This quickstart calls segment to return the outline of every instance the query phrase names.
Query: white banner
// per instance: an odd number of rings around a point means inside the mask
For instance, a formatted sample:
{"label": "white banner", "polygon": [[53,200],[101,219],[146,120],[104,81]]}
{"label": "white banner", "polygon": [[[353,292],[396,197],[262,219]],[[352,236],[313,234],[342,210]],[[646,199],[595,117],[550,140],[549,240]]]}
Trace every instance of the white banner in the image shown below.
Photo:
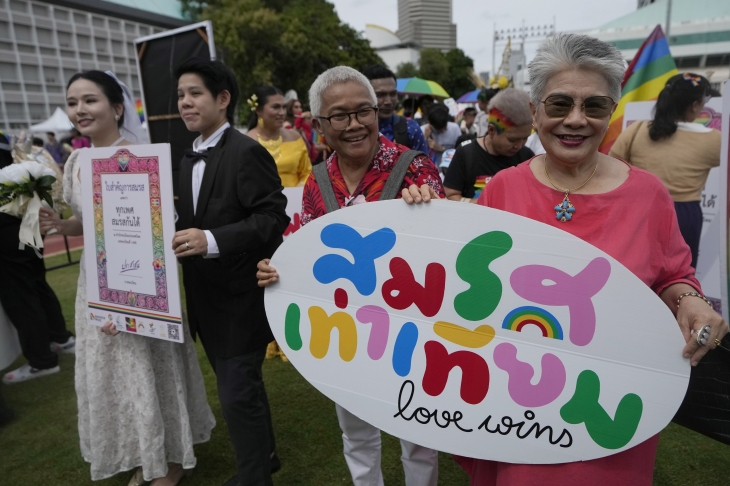
{"label": "white banner", "polygon": [[79,155],[83,199],[85,263],[86,269],[89,324],[100,326],[112,321],[117,330],[170,341],[183,342],[182,320],[177,261],[172,248],[172,239],[175,232],[175,221],[172,186],[172,175],[169,144],[155,144],[123,147],[109,147],[82,150]]}
{"label": "white banner", "polygon": [[[715,309],[728,319],[728,299],[725,291],[726,267],[722,265],[720,254],[726,253],[726,233],[727,223],[726,219],[727,193],[726,181],[728,172],[727,157],[723,157],[719,166],[710,170],[706,184],[703,190],[701,202],[704,220],[701,236],[696,275],[702,286],[703,291]],[[625,108],[622,130],[635,121],[652,120],[655,101],[628,103]],[[706,105],[699,118],[694,121],[714,129],[721,130],[723,107],[723,98],[712,98]]]}
{"label": "white banner", "polygon": [[508,212],[439,200],[413,207],[397,200],[363,204],[330,213],[305,225],[282,244],[271,259],[281,278],[264,293],[267,316],[276,340],[298,371],[316,388],[355,415],[390,434],[424,446],[459,455],[515,463],[549,464],[594,459],[626,450],[656,435],[669,423],[684,398],[690,372],[689,361],[680,354],[685,343],[673,314],[652,290],[616,260],[582,240],[559,229]]}

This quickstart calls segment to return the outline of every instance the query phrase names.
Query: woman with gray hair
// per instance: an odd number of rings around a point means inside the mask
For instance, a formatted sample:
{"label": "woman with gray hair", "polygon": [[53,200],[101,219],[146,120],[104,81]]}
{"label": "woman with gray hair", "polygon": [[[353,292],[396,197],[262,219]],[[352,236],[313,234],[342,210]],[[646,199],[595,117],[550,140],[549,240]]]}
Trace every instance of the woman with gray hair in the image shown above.
{"label": "woman with gray hair", "polygon": [[[658,294],[675,315],[686,344],[680,352],[694,365],[709,351],[717,347],[728,330],[727,323],[714,311],[705,297],[690,265],[691,253],[681,236],[670,194],[656,176],[598,151],[619,97],[624,68],[623,58],[615,47],[585,35],[561,34],[550,38],[541,46],[529,66],[533,121],[546,153],[496,175],[483,191],[477,203],[524,216],[564,230],[599,248],[619,261]],[[471,485],[539,484],[544,485],[651,485],[658,435],[632,448],[600,459],[563,464],[543,465],[510,464],[456,457],[471,477]]]}
{"label": "woman with gray hair", "polygon": [[476,203],[478,197],[485,186],[497,172],[507,168],[516,166],[535,155],[525,144],[531,132],[532,115],[530,109],[530,99],[528,93],[508,87],[490,100],[487,110],[488,114],[488,129],[484,136],[475,140],[467,140],[458,147],[448,168],[444,182],[446,197],[451,200]]}
{"label": "woman with gray hair", "polygon": [[[302,225],[335,210],[359,204],[397,197],[402,197],[407,203],[424,202],[444,196],[439,173],[431,160],[424,154],[396,144],[379,134],[376,95],[370,82],[364,75],[349,67],[339,66],[325,71],[315,81],[308,92],[314,127],[327,141],[333,152],[327,161],[315,166],[304,187],[302,203]],[[337,404],[336,410],[343,437],[345,459],[350,470],[354,486],[382,486],[380,430],[362,420]],[[435,451],[401,439],[402,457],[406,486],[436,486],[438,479],[438,455]],[[277,281],[279,277],[268,259],[258,262],[259,286],[265,287]]]}

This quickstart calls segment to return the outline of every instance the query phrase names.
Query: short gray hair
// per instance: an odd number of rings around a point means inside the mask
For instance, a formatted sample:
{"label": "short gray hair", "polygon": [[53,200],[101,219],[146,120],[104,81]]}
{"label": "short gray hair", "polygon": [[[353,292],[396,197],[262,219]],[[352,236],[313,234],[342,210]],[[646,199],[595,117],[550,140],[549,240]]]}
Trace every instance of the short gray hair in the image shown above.
{"label": "short gray hair", "polygon": [[540,102],[550,77],[567,68],[586,68],[599,72],[606,80],[609,87],[609,95],[617,103],[621,96],[621,85],[626,68],[626,64],[619,50],[614,46],[590,36],[575,34],[558,34],[549,38],[540,46],[534,59],[530,62],[528,67],[531,87],[531,101],[536,109]]}
{"label": "short gray hair", "polygon": [[377,104],[376,95],[368,79],[360,72],[352,68],[345,66],[337,66],[327,70],[319,75],[310,88],[309,93],[309,100],[311,113],[314,117],[321,116],[322,104],[322,99],[326,91],[334,85],[351,81],[357,82],[367,88],[374,106]]}
{"label": "short gray hair", "polygon": [[513,88],[507,88],[496,95],[491,99],[488,105],[488,111],[495,108],[501,112],[506,117],[516,126],[523,126],[532,122],[532,115],[529,104],[530,102],[530,97],[527,92]]}

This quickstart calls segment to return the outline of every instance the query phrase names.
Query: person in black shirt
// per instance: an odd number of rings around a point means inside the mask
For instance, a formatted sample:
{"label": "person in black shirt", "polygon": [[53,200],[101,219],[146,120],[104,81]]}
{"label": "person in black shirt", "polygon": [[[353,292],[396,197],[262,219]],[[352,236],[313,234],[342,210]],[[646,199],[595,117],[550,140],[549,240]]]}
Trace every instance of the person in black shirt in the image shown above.
{"label": "person in black shirt", "polygon": [[444,182],[446,197],[451,200],[475,203],[486,183],[500,170],[514,166],[534,156],[533,151],[524,146],[531,132],[532,115],[530,109],[529,93],[510,88],[499,93],[490,101],[488,109],[489,123],[487,134],[480,138],[463,142],[457,149],[448,168]]}

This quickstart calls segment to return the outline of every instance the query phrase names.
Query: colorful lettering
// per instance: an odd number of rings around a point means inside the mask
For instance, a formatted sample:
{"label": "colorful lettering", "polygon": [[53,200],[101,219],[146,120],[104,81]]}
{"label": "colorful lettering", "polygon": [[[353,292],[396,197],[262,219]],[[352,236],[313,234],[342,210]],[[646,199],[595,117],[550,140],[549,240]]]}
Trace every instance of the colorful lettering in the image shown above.
{"label": "colorful lettering", "polygon": [[493,231],[478,236],[465,245],[458,255],[456,263],[456,271],[460,278],[471,285],[469,289],[457,295],[454,300],[454,306],[457,313],[463,318],[470,321],[478,321],[487,318],[496,308],[501,299],[502,291],[502,284],[498,276],[489,269],[491,262],[506,254],[512,248],[512,238],[506,233],[499,231]]}
{"label": "colorful lettering", "polygon": [[399,376],[404,377],[410,373],[412,361],[412,357],[418,340],[418,328],[413,322],[407,322],[401,328],[396,339],[393,351],[392,362],[393,369]]}
{"label": "colorful lettering", "polygon": [[585,370],[578,376],[575,393],[568,403],[562,407],[560,412],[562,419],[569,423],[574,424],[585,423],[587,432],[596,444],[607,449],[618,449],[629,443],[636,431],[642,415],[643,405],[641,398],[635,394],[626,394],[619,403],[613,420],[598,401],[600,393],[600,380],[596,373],[590,370]]}
{"label": "colorful lettering", "polygon": [[348,295],[345,290],[341,288],[337,288],[334,293],[334,299],[336,307],[343,309],[347,308],[348,302]]}
{"label": "colorful lettering", "polygon": [[285,317],[285,338],[288,346],[293,350],[297,351],[301,349],[303,345],[302,339],[300,333],[300,309],[298,305],[292,302],[287,309]]}
{"label": "colorful lettering", "polygon": [[[509,280],[513,289],[520,297],[542,305],[568,306],[570,315],[570,341],[577,346],[584,346],[590,343],[595,333],[596,318],[593,304],[591,299],[604,287],[610,275],[611,265],[605,258],[599,257],[593,260],[580,272],[573,276],[553,267],[541,265],[527,265],[514,270]],[[550,285],[543,285],[544,280],[554,283]]]}
{"label": "colorful lettering", "polygon": [[406,261],[398,256],[390,260],[390,271],[393,277],[382,284],[382,294],[386,303],[394,309],[402,310],[407,309],[410,305],[415,304],[424,316],[431,317],[437,314],[441,307],[445,289],[446,272],[444,267],[437,263],[429,263],[426,268],[425,277],[425,285],[421,286],[415,279],[412,269]]}
{"label": "colorful lettering", "polygon": [[458,345],[470,348],[479,348],[488,344],[495,337],[495,331],[493,327],[488,325],[479,325],[476,329],[472,330],[458,325],[443,321],[439,321],[434,324],[434,332],[439,336],[448,341]]}
{"label": "colorful lettering", "polygon": [[525,306],[513,310],[507,315],[503,321],[502,327],[505,329],[521,332],[524,326],[529,325],[537,326],[541,331],[544,337],[561,340],[563,339],[563,331],[559,322],[552,314],[545,310],[537,307]]}
{"label": "colorful lettering", "polygon": [[314,276],[320,283],[328,284],[342,278],[350,280],[360,294],[367,296],[374,292],[377,279],[375,265],[375,260],[385,254],[392,249],[396,241],[396,234],[391,228],[382,228],[365,237],[361,236],[356,230],[345,224],[336,223],[329,225],[322,229],[320,236],[322,243],[331,248],[339,248],[350,252],[354,260],[353,264],[345,257],[335,254],[328,254],[321,257],[315,262],[313,269]]}
{"label": "colorful lettering", "polygon": [[517,349],[512,343],[502,343],[494,348],[493,359],[497,367],[507,372],[509,376],[508,385],[508,393],[515,403],[524,407],[540,407],[552,403],[563,391],[566,381],[566,371],[564,365],[558,357],[550,353],[543,354],[541,361],[541,374],[540,381],[534,385],[530,382],[534,375],[534,369],[530,364],[517,360]]}
{"label": "colorful lettering", "polygon": [[474,405],[480,403],[486,396],[489,389],[490,377],[488,363],[479,355],[470,351],[459,351],[449,354],[444,345],[436,341],[428,341],[424,347],[426,355],[426,369],[423,376],[422,385],[424,392],[432,396],[438,396],[444,391],[450,371],[455,367],[460,367],[461,375],[460,397],[467,403]]}
{"label": "colorful lettering", "polygon": [[310,351],[313,357],[320,359],[325,357],[329,349],[331,333],[333,328],[337,328],[339,336],[339,354],[342,360],[348,362],[354,358],[357,348],[357,330],[353,318],[347,313],[338,311],[328,316],[325,310],[317,306],[311,306],[308,312],[311,325],[311,330]]}
{"label": "colorful lettering", "polygon": [[388,312],[384,309],[378,306],[372,305],[367,305],[360,308],[355,315],[358,321],[364,324],[371,323],[371,329],[367,350],[369,357],[373,360],[379,360],[384,354],[388,341],[390,326],[390,321]]}

